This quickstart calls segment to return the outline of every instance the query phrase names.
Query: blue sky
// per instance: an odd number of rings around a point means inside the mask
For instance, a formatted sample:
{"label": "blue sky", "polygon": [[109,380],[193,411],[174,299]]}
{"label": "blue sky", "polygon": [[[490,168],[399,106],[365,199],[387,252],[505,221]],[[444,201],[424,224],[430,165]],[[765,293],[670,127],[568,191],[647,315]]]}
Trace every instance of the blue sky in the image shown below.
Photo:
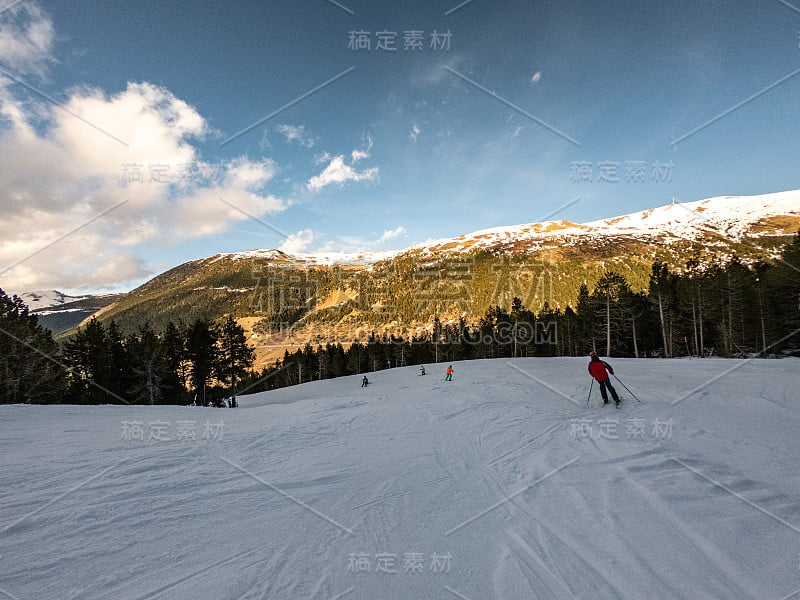
{"label": "blue sky", "polygon": [[[73,291],[126,291],[171,266],[220,252],[279,247],[290,252],[387,250],[494,226],[555,219],[583,222],[666,204],[715,196],[766,193],[798,188],[800,71],[800,11],[779,0],[755,2],[467,2],[431,0],[390,4],[360,1],[236,2],[35,2],[23,0],[0,14],[0,152],[12,157],[0,171],[0,231],[0,287],[16,291],[51,288]],[[371,49],[350,48],[354,31]],[[415,31],[423,46],[403,48]],[[292,104],[237,138],[231,136]],[[732,111],[736,106],[769,86],[775,86]],[[398,50],[377,49],[380,39]]]}

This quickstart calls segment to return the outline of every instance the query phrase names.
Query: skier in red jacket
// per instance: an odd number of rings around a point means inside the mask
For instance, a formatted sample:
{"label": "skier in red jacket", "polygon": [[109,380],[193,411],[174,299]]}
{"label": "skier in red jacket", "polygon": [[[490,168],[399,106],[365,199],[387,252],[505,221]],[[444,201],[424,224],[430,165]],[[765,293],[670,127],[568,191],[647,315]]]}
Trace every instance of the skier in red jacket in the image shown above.
{"label": "skier in red jacket", "polygon": [[618,407],[620,403],[619,398],[609,379],[609,375],[614,373],[613,369],[609,364],[601,360],[593,350],[590,354],[590,362],[588,366],[588,370],[590,374],[599,384],[600,389],[604,404],[608,404],[608,399],[606,390],[610,391],[613,398]]}

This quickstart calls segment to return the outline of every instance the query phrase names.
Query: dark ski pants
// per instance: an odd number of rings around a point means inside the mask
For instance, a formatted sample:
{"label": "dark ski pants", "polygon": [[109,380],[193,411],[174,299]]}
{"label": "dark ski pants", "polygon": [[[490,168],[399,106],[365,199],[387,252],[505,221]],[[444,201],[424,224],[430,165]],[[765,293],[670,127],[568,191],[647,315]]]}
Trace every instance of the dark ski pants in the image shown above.
{"label": "dark ski pants", "polygon": [[614,388],[611,384],[610,379],[605,381],[599,381],[600,392],[604,402],[608,402],[608,398],[606,390],[610,391],[613,398],[615,402],[619,402],[619,398]]}

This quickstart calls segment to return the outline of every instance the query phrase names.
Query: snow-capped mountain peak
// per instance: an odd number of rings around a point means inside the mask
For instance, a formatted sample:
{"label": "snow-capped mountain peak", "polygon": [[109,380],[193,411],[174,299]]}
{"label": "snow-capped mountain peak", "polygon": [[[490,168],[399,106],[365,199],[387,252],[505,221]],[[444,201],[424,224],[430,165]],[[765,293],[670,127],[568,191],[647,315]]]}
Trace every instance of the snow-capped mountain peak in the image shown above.
{"label": "snow-capped mountain peak", "polygon": [[25,292],[18,294],[31,311],[43,310],[42,309],[60,306],[67,303],[85,300],[89,296],[71,296],[56,290],[40,290]]}
{"label": "snow-capped mountain peak", "polygon": [[668,232],[675,236],[690,239],[705,231],[712,230],[732,238],[737,239],[746,234],[750,227],[760,221],[779,215],[800,215],[800,190],[756,196],[726,196],[685,203],[674,202],[668,205],[618,217],[588,223],[584,226],[610,233],[628,233],[634,230],[642,232],[651,231]]}
{"label": "snow-capped mountain peak", "polygon": [[800,189],[757,196],[727,196],[682,203],[673,200],[670,204],[633,213],[579,224],[564,220],[559,220],[493,227],[450,238],[432,239],[411,246],[403,250],[340,252],[327,251],[291,254],[275,249],[260,249],[241,252],[218,254],[199,261],[208,264],[222,260],[262,259],[277,265],[307,267],[341,265],[369,266],[402,254],[416,254],[463,253],[502,247],[525,251],[535,251],[547,245],[568,245],[584,240],[622,236],[650,243],[659,241],[668,243],[679,240],[697,241],[711,233],[736,242],[758,229],[759,235],[787,235],[787,225],[782,227],[770,220],[786,215],[793,221],[800,220]]}
{"label": "snow-capped mountain peak", "polygon": [[595,237],[628,236],[628,237],[697,240],[710,231],[732,240],[739,240],[753,230],[756,225],[762,225],[761,235],[786,235],[786,231],[779,227],[770,227],[770,219],[782,216],[800,219],[800,190],[756,196],[725,196],[684,203],[673,202],[667,205],[621,216],[579,224],[561,220],[490,228],[451,238],[431,240],[413,246],[408,250],[416,253],[463,252],[522,243],[525,249],[536,249],[540,244],[553,241],[562,242]]}

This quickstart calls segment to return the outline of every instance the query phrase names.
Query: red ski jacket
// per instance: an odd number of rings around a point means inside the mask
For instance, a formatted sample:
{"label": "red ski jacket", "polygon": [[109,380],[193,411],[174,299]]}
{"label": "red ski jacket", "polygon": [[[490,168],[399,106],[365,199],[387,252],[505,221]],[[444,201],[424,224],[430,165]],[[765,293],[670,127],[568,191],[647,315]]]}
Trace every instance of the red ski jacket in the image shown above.
{"label": "red ski jacket", "polygon": [[604,361],[600,360],[598,361],[590,362],[588,368],[589,373],[599,382],[609,381],[608,373],[614,374],[613,368],[607,363]]}

